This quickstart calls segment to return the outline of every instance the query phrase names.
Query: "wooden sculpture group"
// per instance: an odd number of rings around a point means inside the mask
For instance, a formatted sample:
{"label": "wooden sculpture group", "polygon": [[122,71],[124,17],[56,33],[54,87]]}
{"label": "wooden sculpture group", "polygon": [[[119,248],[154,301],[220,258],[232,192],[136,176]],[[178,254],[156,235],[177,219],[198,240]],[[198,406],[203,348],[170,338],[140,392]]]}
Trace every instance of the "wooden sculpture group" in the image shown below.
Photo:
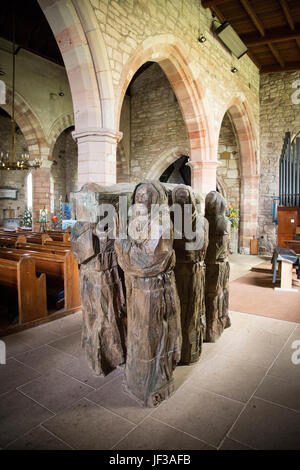
{"label": "wooden sculpture group", "polygon": [[[144,406],[156,406],[174,392],[173,372],[177,364],[191,364],[199,361],[203,341],[215,342],[230,324],[228,313],[229,255],[229,230],[225,212],[225,199],[215,190],[206,196],[204,217],[199,213],[192,187],[182,185],[166,185],[156,181],[145,181],[137,185],[123,184],[106,187],[90,184],[84,186],[81,191],[72,195],[77,222],[71,234],[72,249],[80,268],[80,289],[83,317],[82,344],[90,366],[95,374],[106,375],[125,362],[126,375],[125,386]],[[114,218],[113,237],[109,225],[104,225],[99,210],[105,204],[111,204],[118,214],[120,196],[125,197],[129,207],[138,204],[144,207],[143,218],[130,209],[127,222],[136,222],[139,236],[134,238],[121,216]],[[173,211],[168,211],[162,215],[160,208],[175,205],[181,206],[182,221],[175,225]],[[184,227],[187,223],[195,239],[188,238]]]}

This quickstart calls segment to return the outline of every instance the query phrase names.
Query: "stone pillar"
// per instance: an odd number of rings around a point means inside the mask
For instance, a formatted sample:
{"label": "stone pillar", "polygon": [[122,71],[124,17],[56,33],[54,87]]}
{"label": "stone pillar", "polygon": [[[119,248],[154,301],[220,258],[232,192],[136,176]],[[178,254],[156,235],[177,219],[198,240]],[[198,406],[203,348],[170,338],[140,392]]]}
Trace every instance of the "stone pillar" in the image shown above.
{"label": "stone pillar", "polygon": [[240,243],[241,251],[246,254],[250,253],[250,240],[256,236],[257,230],[258,207],[259,197],[259,176],[255,175],[256,176],[242,176],[241,181],[241,193],[240,216]]}
{"label": "stone pillar", "polygon": [[191,168],[191,176],[192,186],[194,191],[205,196],[211,191],[216,189],[216,179],[217,161],[194,161],[192,160],[187,163]]}
{"label": "stone pillar", "polygon": [[100,128],[90,129],[75,130],[72,135],[78,144],[78,190],[85,184],[91,182],[103,185],[116,184],[116,153],[117,143],[122,139],[122,133],[111,129]]}
{"label": "stone pillar", "polygon": [[48,227],[50,227],[50,173],[51,169],[52,161],[46,160],[42,162],[41,168],[32,171],[33,179],[33,231],[40,231],[39,220],[39,213],[40,209],[46,208],[48,212],[48,220],[49,222]]}

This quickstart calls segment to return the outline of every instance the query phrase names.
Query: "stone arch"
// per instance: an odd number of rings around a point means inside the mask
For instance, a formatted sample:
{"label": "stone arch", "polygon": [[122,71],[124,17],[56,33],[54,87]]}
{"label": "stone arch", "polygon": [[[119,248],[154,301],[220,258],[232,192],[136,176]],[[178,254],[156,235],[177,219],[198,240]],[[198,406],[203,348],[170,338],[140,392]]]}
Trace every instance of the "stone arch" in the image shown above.
{"label": "stone arch", "polygon": [[160,35],[148,39],[139,47],[124,66],[119,85],[116,100],[116,123],[120,123],[120,117],[123,100],[127,89],[135,72],[145,63],[149,61],[158,63],[166,75],[175,93],[182,112],[186,127],[190,148],[191,160],[198,161],[206,161],[215,160],[215,156],[211,139],[210,125],[206,109],[204,89],[193,76],[190,65],[187,61],[188,53],[179,39],[169,35]]}
{"label": "stone arch", "polygon": [[113,86],[107,53],[101,31],[89,0],[37,0],[46,17],[55,37],[64,61],[70,85],[73,102],[75,124],[77,132],[90,129],[113,128],[112,116],[113,94]]}
{"label": "stone arch", "polygon": [[[50,147],[42,127],[38,119],[33,112],[30,107],[20,95],[15,91],[15,120],[22,132],[28,146],[28,150],[31,158],[42,158],[42,168],[33,171],[33,224],[34,230],[39,230],[38,219],[39,221],[39,208],[46,207],[50,211],[49,199],[50,189],[50,166],[51,162],[48,161]],[[1,106],[10,116],[12,112],[12,92],[9,88],[7,91],[7,103]]]}
{"label": "stone arch", "polygon": [[254,126],[254,121],[249,108],[245,99],[235,97],[228,102],[225,110],[219,122],[219,131],[220,133],[221,124],[226,113],[230,116],[237,139],[240,153],[241,198],[240,211],[240,246],[243,252],[248,253],[250,245],[250,239],[256,236],[257,229],[258,215],[259,185],[259,178],[258,173],[259,169],[258,154],[258,142]]}
{"label": "stone arch", "polygon": [[300,137],[300,126],[297,126],[296,129],[295,127],[291,133],[291,139],[292,143],[297,137]]}
{"label": "stone arch", "polygon": [[[41,157],[44,161],[48,159],[49,151],[49,145],[41,125],[38,119],[24,99],[15,91],[15,120],[22,132],[28,146],[28,150],[31,158]],[[6,100],[6,104],[2,104],[1,106],[8,114],[12,115],[12,91],[7,88]]]}
{"label": "stone arch", "polygon": [[179,150],[176,146],[176,148],[166,150],[165,152],[162,152],[156,161],[151,167],[145,177],[147,179],[159,179],[163,172],[171,165],[182,156],[186,155],[186,151],[183,151]]}
{"label": "stone arch", "polygon": [[48,137],[50,144],[49,159],[52,159],[52,155],[55,144],[58,138],[64,130],[74,126],[74,116],[69,114],[63,114],[54,122],[49,133],[49,137]]}
{"label": "stone arch", "polygon": [[64,62],[70,85],[74,111],[75,129],[73,136],[78,144],[78,183],[79,187],[88,182],[95,182],[99,184],[110,184],[116,182],[116,147],[121,134],[115,130],[114,115],[114,92],[111,71],[106,48],[98,22],[91,4],[90,0],[38,0],[40,6],[46,17],[58,44]]}

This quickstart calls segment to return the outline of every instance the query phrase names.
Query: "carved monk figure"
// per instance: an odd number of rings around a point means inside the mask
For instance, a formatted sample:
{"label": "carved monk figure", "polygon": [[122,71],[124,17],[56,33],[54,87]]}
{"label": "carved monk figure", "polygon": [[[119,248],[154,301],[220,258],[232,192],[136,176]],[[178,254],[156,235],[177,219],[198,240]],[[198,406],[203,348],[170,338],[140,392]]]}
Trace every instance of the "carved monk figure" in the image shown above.
{"label": "carved monk figure", "polygon": [[207,195],[205,203],[205,216],[209,223],[209,243],[205,260],[206,266],[206,294],[205,298],[206,308],[206,335],[205,340],[209,342],[215,342],[221,335],[224,329],[231,325],[228,314],[229,296],[229,280],[230,266],[228,258],[229,254],[229,237],[230,231],[229,222],[225,216],[226,200],[216,191],[212,191]]}
{"label": "carved monk figure", "polygon": [[[175,256],[173,249],[173,230],[168,209],[167,212],[167,228],[161,220],[157,206],[151,213],[151,204],[168,206],[167,195],[165,190],[159,182],[146,181],[137,185],[134,191],[132,199],[133,204],[140,204],[144,209],[145,214],[139,228],[141,234],[137,239],[130,236],[126,239],[117,238],[115,244],[119,263],[125,274],[127,302],[127,317],[128,325],[126,375],[126,381],[127,389],[145,405],[155,406],[168,397],[173,391],[173,371],[180,358],[181,344],[180,305],[176,287],[174,272]],[[137,221],[137,216],[133,215],[129,221],[129,226]],[[164,238],[169,227],[171,228],[168,238]],[[151,227],[156,234],[154,239]]]}
{"label": "carved monk figure", "polygon": [[[181,305],[182,348],[181,353],[181,364],[190,364],[198,361],[200,357],[205,328],[205,265],[204,261],[208,242],[208,223],[206,219],[198,213],[195,200],[194,193],[191,187],[183,185],[177,185],[172,192],[172,200],[173,204],[179,204],[182,209],[182,223],[177,228],[176,217],[174,223],[174,248],[176,256],[175,274],[177,287]],[[191,238],[192,232],[189,236],[188,231],[189,230],[196,234],[195,238]],[[189,209],[184,211],[184,206]]]}
{"label": "carved monk figure", "polygon": [[83,320],[82,345],[86,353],[89,365],[97,375],[106,375],[125,361],[125,340],[126,316],[125,299],[120,269],[118,267],[116,253],[114,247],[114,240],[106,238],[107,233],[99,230],[99,224],[88,222],[77,222],[72,230],[71,239],[72,250],[77,261],[80,265],[80,291],[82,306]]}

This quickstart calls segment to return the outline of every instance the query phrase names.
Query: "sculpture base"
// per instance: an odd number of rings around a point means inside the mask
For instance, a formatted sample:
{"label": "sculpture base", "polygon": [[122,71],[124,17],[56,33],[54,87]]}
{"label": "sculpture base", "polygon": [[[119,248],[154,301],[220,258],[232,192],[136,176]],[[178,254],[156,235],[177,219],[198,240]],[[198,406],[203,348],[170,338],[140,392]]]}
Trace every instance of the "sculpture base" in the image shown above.
{"label": "sculpture base", "polygon": [[206,325],[205,342],[215,342],[221,335],[225,328],[232,326],[228,315],[229,299],[229,278],[230,266],[228,260],[214,264],[208,265],[206,267],[206,293],[205,297],[206,309]]}
{"label": "sculpture base", "polygon": [[169,398],[173,394],[175,390],[173,377],[169,382],[154,393],[147,397],[142,398],[134,393],[128,386],[125,379],[123,384],[125,392],[132,398],[138,402],[141,406],[146,407],[152,408],[156,407],[161,403]]}

